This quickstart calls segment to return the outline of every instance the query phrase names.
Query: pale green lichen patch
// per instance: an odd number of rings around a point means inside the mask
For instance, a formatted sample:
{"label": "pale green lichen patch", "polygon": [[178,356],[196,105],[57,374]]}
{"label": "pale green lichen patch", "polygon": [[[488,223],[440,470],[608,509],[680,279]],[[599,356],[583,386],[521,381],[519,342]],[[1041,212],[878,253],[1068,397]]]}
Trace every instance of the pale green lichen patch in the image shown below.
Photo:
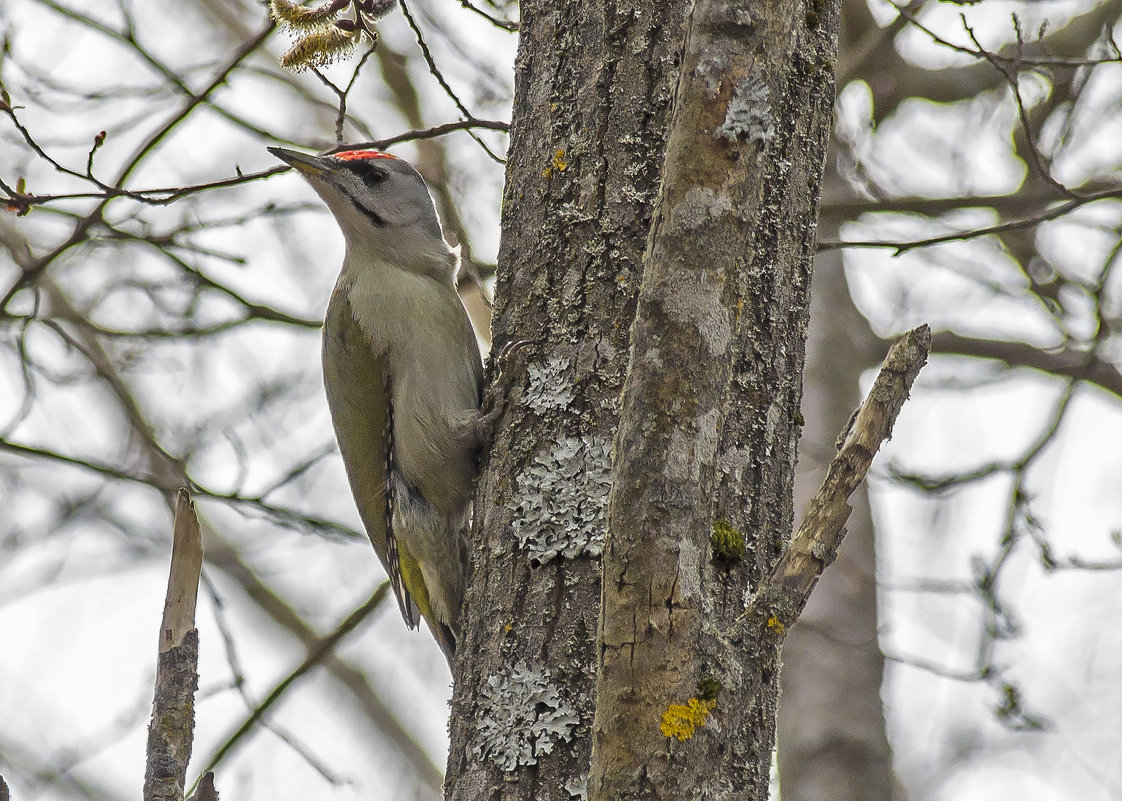
{"label": "pale green lichen patch", "polygon": [[572,372],[570,362],[563,357],[553,356],[541,365],[530,365],[528,369],[528,386],[523,396],[524,402],[534,411],[540,414],[552,410],[565,408],[575,399],[575,390],[570,376]]}
{"label": "pale green lichen patch", "polygon": [[507,507],[513,513],[512,532],[533,561],[542,564],[556,557],[573,558],[582,555],[598,556],[603,548],[608,498],[611,487],[611,444],[605,437],[563,437],[535,455],[530,466],[516,477],[515,501],[508,502]]}
{"label": "pale green lichen patch", "polygon": [[741,80],[735,88],[733,96],[726,111],[725,119],[715,132],[717,136],[725,138],[734,143],[739,140],[749,144],[766,145],[775,134],[773,113],[769,99],[769,91],[764,81],[757,76]]}
{"label": "pale green lichen patch", "polygon": [[476,742],[473,751],[476,758],[489,760],[504,772],[514,771],[520,766],[537,764],[539,757],[551,753],[557,741],[569,742],[579,720],[575,709],[563,700],[547,668],[522,661],[503,672],[489,676],[481,692]]}

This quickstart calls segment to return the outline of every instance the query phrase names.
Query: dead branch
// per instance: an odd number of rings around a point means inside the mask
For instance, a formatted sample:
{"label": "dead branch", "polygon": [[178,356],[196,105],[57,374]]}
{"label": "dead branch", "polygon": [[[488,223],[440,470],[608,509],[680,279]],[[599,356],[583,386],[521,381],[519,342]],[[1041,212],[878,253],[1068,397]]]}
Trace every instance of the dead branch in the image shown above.
{"label": "dead branch", "polygon": [[198,636],[194,618],[202,560],[201,533],[191,497],[186,489],[179,489],[176,500],[171,564],[160,634],[152,719],[150,724],[143,795],[144,801],[179,801],[183,799],[187,768],[192,749],[194,725],[194,694],[198,685]]}
{"label": "dead branch", "polygon": [[838,452],[831,463],[821,486],[809,504],[800,527],[789,547],[762,586],[751,605],[738,619],[738,625],[744,620],[749,627],[763,626],[780,639],[798,618],[822,572],[833,560],[845,533],[844,526],[851,512],[848,497],[864,479],[879,448],[890,437],[897,415],[908,397],[915,378],[927,360],[932,338],[930,328],[925,324],[909,332],[889,350],[875,383],[838,440]]}

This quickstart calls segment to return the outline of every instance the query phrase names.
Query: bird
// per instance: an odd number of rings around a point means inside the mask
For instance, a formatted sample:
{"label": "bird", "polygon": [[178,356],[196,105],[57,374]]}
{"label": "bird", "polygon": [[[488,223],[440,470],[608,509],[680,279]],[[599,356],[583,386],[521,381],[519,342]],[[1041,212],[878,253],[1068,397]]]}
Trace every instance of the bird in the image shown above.
{"label": "bird", "polygon": [[470,524],[472,495],[482,438],[482,360],[472,325],[456,290],[460,248],[449,245],[425,180],[408,161],[375,149],[346,149],[326,155],[313,155],[273,146],[270,153],[297,170],[328,207],[345,238],[345,257],[324,317],[322,355],[325,392],[346,475],[364,528],[390,580],[406,625],[413,630],[423,618],[451,667],[454,663],[463,590],[462,547]]}

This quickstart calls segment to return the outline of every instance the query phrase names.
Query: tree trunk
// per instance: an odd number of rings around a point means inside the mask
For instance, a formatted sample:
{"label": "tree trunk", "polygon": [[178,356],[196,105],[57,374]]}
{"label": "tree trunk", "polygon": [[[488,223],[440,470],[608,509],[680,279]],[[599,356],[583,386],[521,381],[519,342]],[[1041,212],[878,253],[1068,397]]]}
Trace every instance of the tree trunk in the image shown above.
{"label": "tree trunk", "polygon": [[602,550],[610,485],[610,456],[645,245],[655,199],[686,4],[683,0],[605,4],[591,0],[559,2],[523,2],[493,327],[496,349],[511,340],[530,340],[522,352],[528,367],[508,396],[507,410],[478,484],[469,582],[453,705],[446,797],[450,799],[569,799],[582,797],[589,764]]}
{"label": "tree trunk", "polygon": [[[834,4],[816,0],[810,10],[767,3],[698,2],[685,37],[683,3],[523,5],[494,330],[496,343],[525,338],[528,368],[509,395],[508,410],[479,484],[470,582],[454,699],[446,798],[455,799],[690,798],[766,798],[776,706],[778,638],[732,643],[723,635],[790,535],[797,418],[818,189],[830,121],[836,18]],[[609,490],[613,495],[602,652],[596,653],[600,576]],[[686,739],[672,711],[702,707],[711,722]],[[676,103],[665,166],[663,156],[671,96]],[[618,410],[635,318],[622,422]],[[597,754],[588,783],[594,711]]]}
{"label": "tree trunk", "polygon": [[750,592],[773,565],[790,532],[803,356],[819,189],[831,122],[837,10],[819,2],[809,12],[792,4],[699,2],[692,12],[671,126],[658,208],[648,247],[616,448],[608,546],[604,556],[602,635],[590,799],[767,798],[777,698],[778,652],[783,626],[741,643],[728,635]]}

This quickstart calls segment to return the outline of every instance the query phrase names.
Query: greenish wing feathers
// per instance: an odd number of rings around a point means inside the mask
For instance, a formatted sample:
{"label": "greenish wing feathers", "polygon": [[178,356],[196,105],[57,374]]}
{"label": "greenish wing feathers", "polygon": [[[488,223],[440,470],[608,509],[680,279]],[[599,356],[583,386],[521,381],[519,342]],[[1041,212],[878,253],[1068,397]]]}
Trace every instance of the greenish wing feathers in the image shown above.
{"label": "greenish wing feathers", "polygon": [[392,449],[392,410],[389,401],[389,378],[386,355],[375,352],[357,324],[345,294],[337,290],[329,302],[324,329],[323,365],[326,394],[341,453],[354,499],[370,540],[391,581],[404,619],[410,629],[418,626],[417,605],[408,589],[409,576],[403,575],[401,557],[405,557],[407,569],[411,556],[401,553],[392,530],[391,496],[388,478]]}

